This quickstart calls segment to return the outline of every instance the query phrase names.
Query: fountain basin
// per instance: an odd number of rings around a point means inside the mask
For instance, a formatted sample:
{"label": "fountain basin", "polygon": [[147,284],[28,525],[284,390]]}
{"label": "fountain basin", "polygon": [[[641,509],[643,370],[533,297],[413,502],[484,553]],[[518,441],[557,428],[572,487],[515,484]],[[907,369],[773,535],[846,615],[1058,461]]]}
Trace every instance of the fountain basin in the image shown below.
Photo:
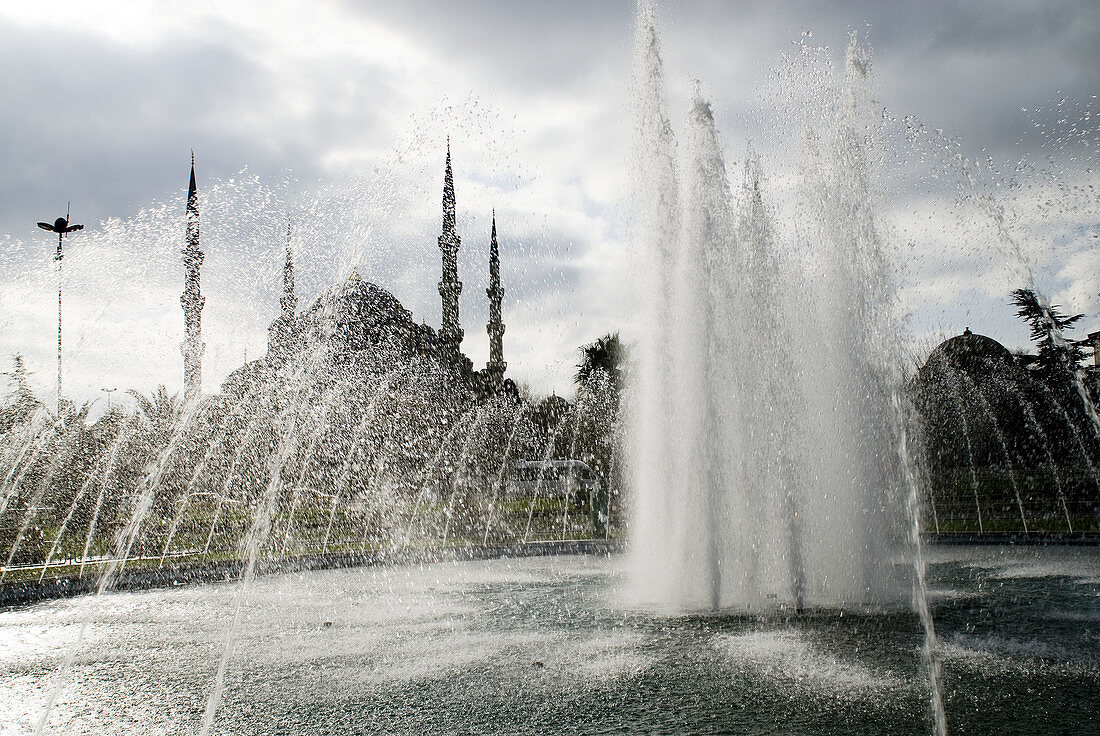
{"label": "fountain basin", "polygon": [[[926,682],[918,672],[923,630],[908,611],[873,614],[822,609],[798,616],[659,615],[633,607],[625,596],[627,562],[618,554],[458,561],[289,572],[257,578],[243,600],[238,638],[213,732],[229,734],[492,733],[671,733],[928,734]],[[952,546],[930,551],[931,596],[942,648],[947,715],[953,733],[1084,733],[1100,716],[1100,551],[1095,548]],[[79,649],[49,720],[47,732],[108,734],[193,733],[198,729],[231,618],[237,583],[113,593],[33,604],[0,612],[0,734],[33,733],[67,653]]]}
{"label": "fountain basin", "polygon": [[[611,539],[573,539],[557,541],[548,540],[480,545],[425,546],[345,552],[317,553],[257,561],[257,573],[266,574],[387,564],[421,564],[438,562],[557,555],[614,553],[622,551],[625,543]],[[238,558],[202,561],[200,555],[188,555],[182,563],[172,560],[168,566],[159,565],[157,558],[131,559],[112,585],[112,590],[134,590],[208,582],[230,582],[240,579],[246,563]],[[77,596],[96,592],[99,581],[101,565],[95,565],[87,575],[71,574],[45,575],[38,579],[42,567],[30,566],[31,578],[0,584],[0,606],[14,606],[49,599]],[[60,565],[60,569],[77,568],[77,565]]]}

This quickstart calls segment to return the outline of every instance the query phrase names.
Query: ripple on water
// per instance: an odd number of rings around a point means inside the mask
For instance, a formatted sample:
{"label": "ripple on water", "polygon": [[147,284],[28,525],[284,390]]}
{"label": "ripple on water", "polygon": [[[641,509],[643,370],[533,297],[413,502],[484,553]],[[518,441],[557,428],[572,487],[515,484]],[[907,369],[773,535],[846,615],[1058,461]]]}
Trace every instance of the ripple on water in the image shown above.
{"label": "ripple on water", "polygon": [[1064,646],[1036,640],[1027,640],[994,635],[976,636],[960,634],[941,644],[940,650],[945,663],[988,674],[1003,672],[1033,673],[1047,671],[1054,671],[1071,675],[1094,675],[1100,673],[1100,656],[1095,651],[1090,654],[1080,650],[1072,650]]}
{"label": "ripple on water", "polygon": [[778,685],[795,688],[802,693],[845,699],[862,699],[905,688],[908,682],[889,670],[871,668],[858,663],[843,662],[820,648],[799,632],[775,630],[716,636],[713,646],[724,655],[729,666],[739,672],[746,672],[775,681]]}

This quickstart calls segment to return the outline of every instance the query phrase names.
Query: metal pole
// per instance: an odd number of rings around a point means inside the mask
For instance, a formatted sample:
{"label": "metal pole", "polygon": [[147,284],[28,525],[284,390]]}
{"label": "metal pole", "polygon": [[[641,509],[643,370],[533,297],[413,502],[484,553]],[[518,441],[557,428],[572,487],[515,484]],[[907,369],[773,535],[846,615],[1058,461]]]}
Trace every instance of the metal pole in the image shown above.
{"label": "metal pole", "polygon": [[59,233],[59,240],[56,258],[58,265],[58,343],[57,362],[58,366],[57,385],[57,414],[59,421],[61,417],[62,377],[62,283],[63,233]]}
{"label": "metal pole", "polygon": [[62,276],[63,242],[65,233],[83,229],[83,225],[70,225],[68,219],[68,207],[66,217],[58,218],[52,224],[47,222],[37,222],[38,228],[57,233],[59,238],[55,258],[57,262],[58,292],[58,351],[57,356],[58,364],[57,387],[57,419],[61,421],[62,397]]}

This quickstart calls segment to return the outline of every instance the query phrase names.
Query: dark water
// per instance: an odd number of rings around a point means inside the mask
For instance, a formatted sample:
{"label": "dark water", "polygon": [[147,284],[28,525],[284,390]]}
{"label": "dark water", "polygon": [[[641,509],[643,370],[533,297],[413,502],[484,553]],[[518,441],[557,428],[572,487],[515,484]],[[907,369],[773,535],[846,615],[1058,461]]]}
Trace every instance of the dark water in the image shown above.
{"label": "dark water", "polygon": [[[562,557],[290,574],[261,579],[248,594],[214,734],[930,734],[931,725],[918,658],[923,635],[914,614],[817,612],[798,617],[654,616],[624,603],[625,561],[617,558]],[[951,734],[1092,734],[1100,732],[1100,550],[1033,548],[934,548],[931,570],[937,630],[941,636],[947,716]],[[233,612],[235,585],[211,585],[54,602],[0,613],[0,734],[32,733],[57,679],[62,658],[76,646],[82,621],[90,624],[49,721],[49,733],[130,734],[193,734],[199,728]]]}

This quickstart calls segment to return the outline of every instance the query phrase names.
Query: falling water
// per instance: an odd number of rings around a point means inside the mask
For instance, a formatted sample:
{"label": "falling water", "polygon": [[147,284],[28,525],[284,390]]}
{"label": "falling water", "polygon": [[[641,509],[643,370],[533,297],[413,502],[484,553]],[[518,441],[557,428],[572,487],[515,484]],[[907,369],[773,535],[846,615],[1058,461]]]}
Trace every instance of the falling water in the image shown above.
{"label": "falling water", "polygon": [[[16,436],[16,440],[5,447],[13,447],[14,460],[11,462],[0,486],[0,493],[3,493],[3,499],[0,503],[0,514],[2,514],[18,488],[18,480],[17,471],[25,472],[31,463],[22,464],[29,452],[33,460],[51,432],[56,433],[57,429],[55,423],[50,420],[48,413],[45,409],[39,409],[32,418],[24,426],[13,428],[12,433]],[[14,476],[16,482],[12,482]]]}
{"label": "falling water", "polygon": [[1024,533],[1028,533],[1028,524],[1020,488],[1017,480],[1012,457],[1004,433],[990,404],[982,389],[971,378],[961,371],[953,371],[954,375],[966,383],[972,391],[972,395],[977,397],[991,423],[996,437],[1001,448],[1010,482],[1012,486]]}
{"label": "falling water", "polygon": [[325,395],[321,417],[314,425],[314,432],[302,461],[302,465],[292,492],[292,496],[281,544],[280,545],[280,554],[285,554],[292,533],[295,515],[302,495],[302,489],[309,467],[322,434],[323,427],[327,426],[327,422],[334,403],[334,393],[330,391]]}
{"label": "falling water", "polygon": [[535,488],[530,503],[527,521],[522,541],[525,545],[529,541],[530,537],[537,503],[543,490],[546,479],[548,462],[553,454],[560,428],[560,424],[550,431],[547,442],[545,453],[541,459],[540,469]]}
{"label": "falling water", "polygon": [[203,551],[204,559],[209,555],[214,536],[222,511],[227,500],[232,482],[236,478],[245,452],[254,434],[262,426],[263,412],[256,412],[249,421],[249,425],[235,451],[231,464],[221,488],[209,528]]}
{"label": "falling water", "polygon": [[235,590],[232,621],[226,633],[225,643],[219,662],[213,689],[207,702],[200,730],[201,736],[209,736],[223,694],[225,674],[235,649],[240,626],[241,608],[244,596],[248,594],[255,578],[260,552],[271,533],[271,521],[276,500],[281,484],[283,470],[299,429],[302,390],[306,382],[302,374],[312,366],[313,361],[306,360],[300,372],[291,379],[294,386],[293,397],[289,402],[283,421],[285,427],[276,450],[268,458],[268,479],[263,496],[245,540],[244,550],[245,559],[240,581]]}
{"label": "falling water", "polygon": [[1062,481],[1053,452],[1050,440],[1035,414],[1031,401],[1025,395],[1020,394],[1019,398],[1025,414],[1044,450],[1049,468],[1055,483],[1057,497],[1062,507],[1068,531],[1072,533],[1073,528],[1069,513]]}
{"label": "falling water", "polygon": [[[327,553],[332,529],[336,513],[345,489],[349,483],[354,462],[360,445],[355,444],[345,457],[339,478],[336,483],[335,490],[327,521],[322,544],[322,554]],[[386,391],[392,378],[392,374],[386,374],[374,389],[373,396],[354,433],[353,438],[361,436],[374,418],[379,402]]]}
{"label": "falling water", "polygon": [[[153,495],[160,486],[169,460],[190,428],[198,403],[189,404],[173,429],[172,436],[154,462],[147,468],[146,473],[134,498],[128,520],[116,535],[110,556],[100,575],[95,594],[99,596],[112,589],[130,557],[132,550],[149,511],[153,504]],[[76,641],[66,654],[56,676],[56,683],[51,692],[35,731],[36,736],[43,736],[51,713],[66,682],[69,671],[82,648],[90,620],[85,620],[81,625]]]}
{"label": "falling water", "polygon": [[108,482],[116,465],[121,448],[131,437],[137,426],[137,421],[133,419],[125,423],[120,430],[111,449],[100,486],[81,557],[81,563],[78,575],[82,577],[95,534],[96,528],[108,489]]}
{"label": "falling water", "polygon": [[[32,466],[34,462],[52,437],[56,437],[58,430],[58,422],[52,422],[25,442],[4,478],[3,484],[0,484],[0,490],[4,495],[0,505],[0,516],[6,511],[10,502],[20,491],[23,479]],[[33,421],[29,424],[33,426],[38,423]]]}
{"label": "falling water", "polygon": [[[990,194],[978,198],[980,210],[985,214],[993,225],[1003,247],[1017,262],[1018,266],[1025,276],[1026,287],[1034,293],[1043,311],[1044,322],[1049,329],[1050,336],[1056,347],[1065,355],[1070,349],[1070,342],[1051,315],[1052,307],[1050,300],[1039,287],[1036,281],[1035,272],[1020,240],[1010,229],[1006,222],[1004,205]],[[1086,387],[1085,371],[1079,365],[1065,366],[1067,373],[1079,397],[1095,433],[1100,435],[1100,413],[1094,403]]]}
{"label": "falling water", "polygon": [[[899,359],[902,331],[876,209],[874,167],[866,131],[874,109],[868,78],[870,55],[853,36],[828,126],[810,131],[802,169],[804,207],[798,229],[814,247],[820,270],[811,278],[781,270],[780,239],[765,211],[769,195],[760,157],[751,156],[743,192],[733,196],[712,109],[698,81],[684,130],[685,152],[679,175],[667,176],[675,147],[663,108],[662,67],[651,8],[642,6],[639,19],[636,71],[639,97],[655,109],[639,110],[637,154],[651,178],[639,186],[640,231],[635,240],[654,252],[643,254],[649,297],[664,314],[652,315],[641,336],[642,386],[635,415],[635,470],[638,493],[634,547],[640,596],[663,608],[756,611],[778,606],[895,607],[907,601],[905,578],[912,574],[911,599],[925,632],[924,655],[936,734],[945,734],[936,638],[928,603],[920,538],[920,489],[909,449],[910,409]],[[793,339],[775,326],[804,324],[815,358],[796,372],[787,346]],[[909,573],[897,561],[912,560]]]}
{"label": "falling water", "polygon": [[501,460],[500,466],[492,489],[482,545],[488,545],[495,507],[504,501],[504,494],[505,475],[512,461],[515,438],[523,417],[527,410],[526,407],[513,415],[512,428],[509,434]]}
{"label": "falling water", "polygon": [[950,388],[961,426],[966,445],[972,492],[974,497],[975,507],[979,530],[979,534],[983,534],[984,530],[981,507],[978,492],[979,486],[975,464],[969,424],[967,418],[962,396],[956,381],[950,381]]}
{"label": "falling water", "polygon": [[[56,552],[64,536],[80,502],[89,488],[93,485],[95,480],[98,476],[98,472],[102,466],[106,465],[107,457],[102,457],[97,462],[82,484],[61,524],[46,556],[38,581],[42,581],[54,558]],[[14,547],[12,555],[14,557]]]}
{"label": "falling water", "polygon": [[189,482],[184,489],[184,496],[180,503],[180,507],[174,516],[160,556],[158,567],[163,567],[166,557],[192,495],[192,490],[201,474],[205,469],[212,456],[224,440],[229,430],[228,422],[219,432],[215,440],[209,444],[202,458],[197,464]]}
{"label": "falling water", "polygon": [[[636,556],[647,580],[644,596],[669,607],[757,610],[773,605],[896,605],[905,599],[903,574],[892,562],[906,548],[903,458],[897,453],[895,409],[889,400],[902,379],[894,363],[900,339],[870,190],[872,186],[860,130],[868,102],[865,54],[854,43],[837,105],[835,131],[819,131],[830,146],[804,163],[818,209],[805,229],[815,231],[825,265],[812,293],[780,294],[779,289],[796,280],[779,270],[778,238],[766,213],[766,181],[758,158],[753,158],[739,202],[731,191],[711,109],[698,84],[686,127],[686,164],[678,183],[668,179],[649,183],[669,190],[647,199],[645,222],[656,222],[661,206],[667,231],[676,230],[673,268],[648,276],[660,293],[671,294],[667,313],[643,337],[642,356],[677,356],[662,366],[643,366],[642,422],[653,421],[645,406],[669,406],[668,417],[638,431]],[[816,311],[817,360],[796,373],[781,325],[803,321]],[[639,69],[652,77],[642,88],[659,88],[661,68],[649,14],[642,12]],[[639,156],[666,158],[645,150],[654,144],[672,146],[659,111],[640,119]],[[655,450],[645,443],[664,437]]]}
{"label": "falling water", "polygon": [[1086,447],[1078,423],[1073,420],[1066,408],[1057,399],[1048,385],[1031,377],[1027,376],[1030,385],[1040,390],[1054,408],[1057,414],[1062,418],[1073,437],[1078,449],[1098,491],[1100,491],[1100,473],[1097,469],[1089,451]]}
{"label": "falling water", "polygon": [[439,446],[424,467],[421,474],[417,494],[412,504],[412,511],[409,521],[400,537],[406,546],[412,545],[414,539],[413,531],[419,518],[425,496],[432,481],[432,476],[440,465],[449,442],[459,430],[473,414],[468,412],[452,423],[448,431],[442,434]]}
{"label": "falling water", "polygon": [[487,413],[480,407],[473,411],[474,417],[461,445],[458,457],[456,461],[456,470],[454,474],[444,522],[444,530],[442,538],[442,545],[446,546],[451,534],[456,502],[460,494],[465,488],[465,477],[462,472],[466,464],[471,442],[477,433]]}

